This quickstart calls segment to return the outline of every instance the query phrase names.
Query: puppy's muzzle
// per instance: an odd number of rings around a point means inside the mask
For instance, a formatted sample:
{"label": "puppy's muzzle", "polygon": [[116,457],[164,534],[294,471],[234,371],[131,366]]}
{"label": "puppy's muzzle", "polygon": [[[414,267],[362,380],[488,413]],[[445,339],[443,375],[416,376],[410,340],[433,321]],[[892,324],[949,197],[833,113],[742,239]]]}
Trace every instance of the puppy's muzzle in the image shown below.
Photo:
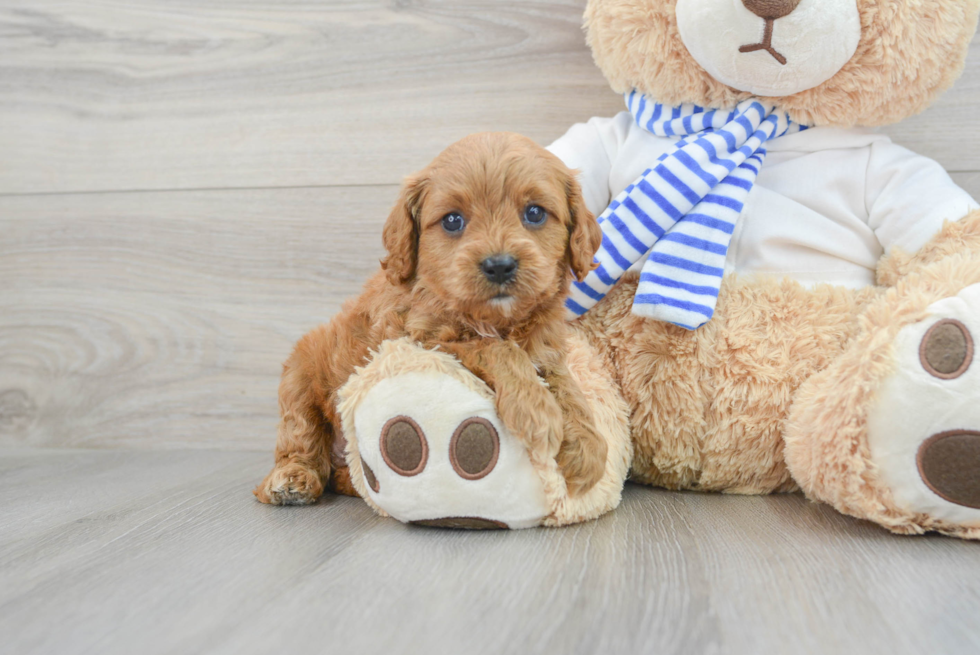
{"label": "puppy's muzzle", "polygon": [[497,254],[486,258],[481,262],[480,267],[487,279],[492,283],[502,285],[512,282],[516,276],[519,264],[517,259],[510,255],[504,254]]}

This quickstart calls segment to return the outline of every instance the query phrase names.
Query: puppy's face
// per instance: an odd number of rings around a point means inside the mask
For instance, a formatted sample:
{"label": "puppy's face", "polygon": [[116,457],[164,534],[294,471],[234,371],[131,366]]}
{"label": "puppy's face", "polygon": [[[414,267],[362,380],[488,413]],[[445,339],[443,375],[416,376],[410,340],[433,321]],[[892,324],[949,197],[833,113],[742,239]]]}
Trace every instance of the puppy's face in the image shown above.
{"label": "puppy's face", "polygon": [[562,300],[572,272],[581,279],[592,267],[592,261],[602,237],[593,215],[585,208],[575,176],[554,156],[525,137],[504,133],[484,133],[471,136],[449,147],[428,167],[406,183],[402,195],[385,228],[384,239],[390,256],[383,263],[393,283],[422,285],[451,309],[470,319],[499,326],[522,321],[544,304]]}

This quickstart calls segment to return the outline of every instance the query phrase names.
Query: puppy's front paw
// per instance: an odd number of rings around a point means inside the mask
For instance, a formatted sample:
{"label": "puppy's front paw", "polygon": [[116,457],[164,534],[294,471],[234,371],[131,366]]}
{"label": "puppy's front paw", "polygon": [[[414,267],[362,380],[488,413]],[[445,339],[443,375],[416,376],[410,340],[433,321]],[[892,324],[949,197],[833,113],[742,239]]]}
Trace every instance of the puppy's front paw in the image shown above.
{"label": "puppy's front paw", "polygon": [[521,389],[502,388],[497,390],[496,406],[497,414],[512,433],[524,442],[525,446],[540,460],[555,458],[564,437],[561,409],[543,385]]}
{"label": "puppy's front paw", "polygon": [[602,478],[605,472],[608,450],[607,444],[596,432],[591,424],[587,426],[571,425],[565,427],[565,438],[557,456],[557,462],[566,481],[569,496],[578,496],[591,490]]}
{"label": "puppy's front paw", "polygon": [[305,505],[315,503],[323,491],[323,485],[319,473],[306,465],[296,462],[288,462],[276,466],[253,492],[259,501],[267,504],[280,505]]}

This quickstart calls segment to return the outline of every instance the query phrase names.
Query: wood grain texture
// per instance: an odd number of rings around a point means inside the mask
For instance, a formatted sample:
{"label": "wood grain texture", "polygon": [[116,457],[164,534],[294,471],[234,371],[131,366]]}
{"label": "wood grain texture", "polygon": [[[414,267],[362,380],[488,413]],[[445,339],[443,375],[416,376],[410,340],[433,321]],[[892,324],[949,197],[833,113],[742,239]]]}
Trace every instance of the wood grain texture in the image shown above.
{"label": "wood grain texture", "polygon": [[952,172],[951,176],[955,183],[968,192],[974,198],[980,198],[980,172],[974,171],[970,172]]}
{"label": "wood grain texture", "polygon": [[[472,131],[516,130],[547,144],[574,123],[622,110],[622,98],[611,92],[591,59],[580,28],[584,0],[516,1],[251,0],[176,1],[144,0],[7,0],[0,8],[0,193],[392,184],[430,160],[442,147]],[[980,104],[980,42],[975,40],[962,81],[925,114],[886,130],[900,142],[956,171],[980,171],[980,131],[975,108]]]}
{"label": "wood grain texture", "polygon": [[475,2],[469,1],[290,0],[286,1],[106,0],[63,2],[8,0],[0,12],[0,193],[151,189],[253,187],[395,183],[424,164],[451,142],[471,132],[487,130],[519,131],[546,143],[562,134],[575,121],[620,110],[622,104],[593,65],[580,28],[584,0]]}
{"label": "wood grain texture", "polygon": [[306,331],[333,315],[379,265],[381,227],[397,194],[397,186],[368,188],[267,190],[0,197],[0,431],[0,444],[228,448],[270,449],[275,440],[277,378],[294,342]]}
{"label": "wood grain texture", "polygon": [[330,497],[311,507],[281,508],[258,505],[249,492],[272,459],[267,453],[145,452],[46,450],[0,452],[0,653],[255,653],[330,652],[353,653],[672,653],[861,653],[865,654],[974,653],[980,648],[980,551],[975,544],[939,537],[899,537],[793,495],[763,498],[675,493],[628,485],[622,507],[596,522],[557,530],[469,533],[412,527],[377,517],[358,499]]}

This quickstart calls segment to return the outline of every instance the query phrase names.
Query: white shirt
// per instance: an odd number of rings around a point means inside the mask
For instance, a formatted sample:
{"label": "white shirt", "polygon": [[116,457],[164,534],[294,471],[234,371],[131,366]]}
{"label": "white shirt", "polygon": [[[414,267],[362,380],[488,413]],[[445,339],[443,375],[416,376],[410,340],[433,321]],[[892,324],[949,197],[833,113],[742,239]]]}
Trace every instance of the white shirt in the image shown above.
{"label": "white shirt", "polygon": [[[736,227],[727,257],[726,273],[763,274],[794,278],[804,284],[828,283],[856,288],[875,284],[875,268],[882,255],[896,247],[914,254],[940,230],[945,220],[958,221],[980,205],[954,183],[939,164],[893,143],[887,136],[865,129],[813,128],[766,143],[768,155]],[[672,149],[677,139],[653,135],[635,124],[630,113],[625,111],[612,118],[592,118],[588,123],[575,125],[548,148],[571,168],[578,170],[587,207],[598,216],[620,192],[656,163],[659,156]]]}

